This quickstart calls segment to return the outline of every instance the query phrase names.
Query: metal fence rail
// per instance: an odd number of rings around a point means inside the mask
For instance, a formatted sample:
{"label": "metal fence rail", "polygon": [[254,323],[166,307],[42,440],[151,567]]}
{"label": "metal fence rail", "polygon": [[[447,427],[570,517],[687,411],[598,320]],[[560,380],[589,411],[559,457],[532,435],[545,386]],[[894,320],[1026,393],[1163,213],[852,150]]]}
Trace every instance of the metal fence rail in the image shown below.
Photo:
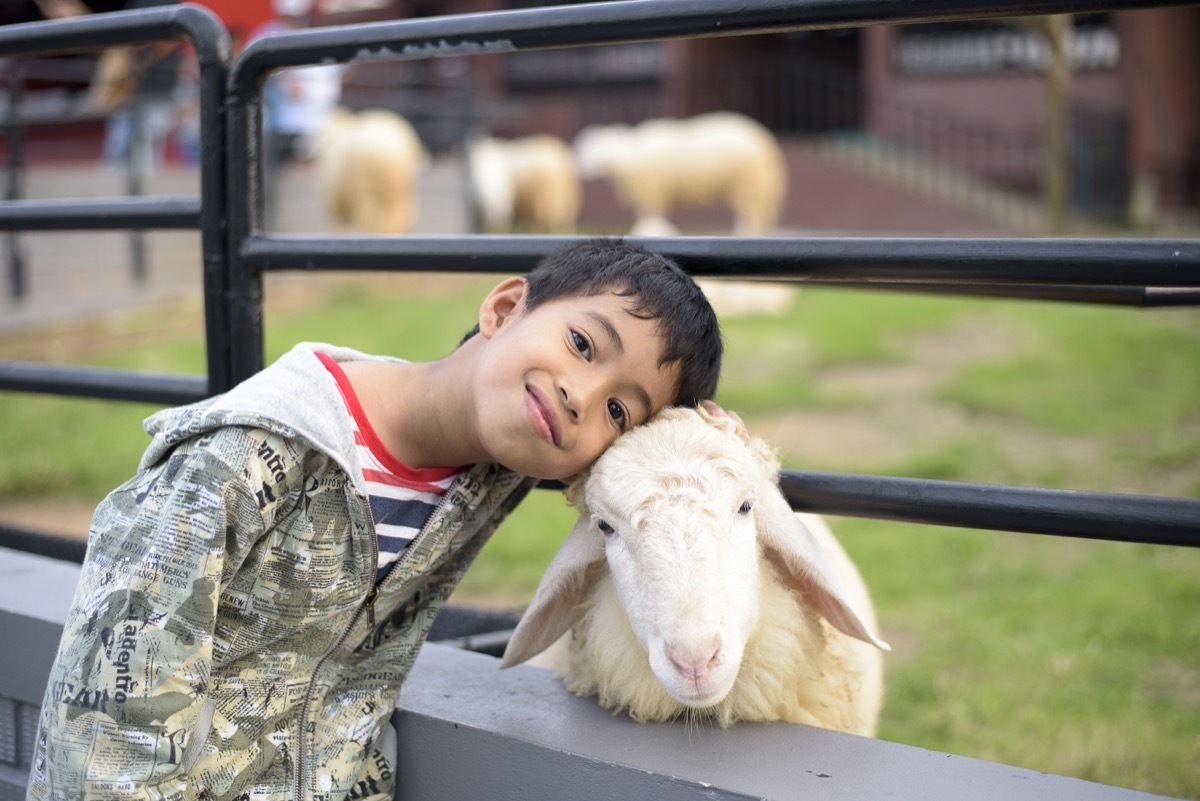
{"label": "metal fence rail", "polygon": [[[203,235],[209,376],[205,379],[46,365],[0,364],[0,388],[175,404],[224,390],[262,368],[262,275],[269,271],[298,270],[441,271],[491,273],[523,272],[567,239],[553,236],[329,237],[262,235],[261,86],[270,70],[289,66],[371,59],[412,60],[453,55],[799,29],[1077,11],[1090,5],[1072,2],[1013,3],[946,2],[936,7],[858,2],[637,2],[623,1],[293,31],[255,42],[228,68],[227,87],[214,83],[225,74],[224,40],[198,47],[202,72],[202,122],[205,126],[201,199],[131,199],[105,206],[87,201],[0,203],[0,230],[199,224]],[[1151,307],[1200,304],[1200,242],[1192,240],[1100,239],[735,238],[686,237],[645,240],[652,249],[678,259],[692,274],[898,290]],[[985,502],[976,485],[941,482],[899,492],[881,507],[876,492],[890,479],[825,474],[821,493],[805,492],[805,504],[818,510],[945,523],[930,489],[936,485],[977,511],[949,524],[1085,536],[1097,526],[1097,515],[1069,501],[1076,496],[1041,495],[1037,503],[1047,513],[1018,519]],[[213,26],[212,18],[196,8],[108,15],[60,24],[41,23],[0,30],[0,54],[144,39]],[[1134,526],[1113,526],[1109,538],[1197,545],[1200,501],[1168,499],[1175,509],[1151,536]],[[1111,519],[1138,518],[1157,501],[1092,493]],[[226,108],[226,134],[211,129]],[[1141,7],[1144,3],[1117,3],[1112,8]],[[985,498],[1004,497],[997,486]]]}
{"label": "metal fence rail", "polygon": [[[378,59],[404,60],[665,39],[910,22],[1096,10],[1093,5],[1069,2],[1019,3],[944,2],[936,5],[865,2],[750,2],[657,0],[653,2],[615,2],[519,10],[296,31],[251,44],[231,67],[229,82],[230,281],[233,294],[251,301],[231,313],[230,341],[240,343],[262,343],[262,273],[275,270],[439,270],[483,273],[524,271],[565,239],[554,237],[318,237],[262,235],[262,180],[258,147],[262,123],[261,86],[270,70],[320,62]],[[691,238],[646,240],[653,250],[675,257],[694,275],[760,278],[882,288],[1148,306],[1200,303],[1200,243],[1191,240]],[[1056,496],[1057,509],[1021,520],[983,507],[969,525],[1045,533],[1086,532],[1097,516]],[[1161,522],[1158,541],[1200,545],[1200,501],[1182,500],[1176,514]],[[882,516],[927,521],[936,500],[919,492],[897,493]],[[841,512],[859,515],[871,508],[857,477],[828,474],[823,483],[841,489]],[[262,368],[262,346],[231,354],[234,377],[240,380]],[[1137,517],[1145,504],[1116,494],[1098,499],[1110,515]],[[1111,537],[1139,539],[1138,528],[1113,526]],[[956,485],[956,495],[980,498],[970,485]],[[1109,8],[1142,7],[1143,3],[1116,3]]]}
{"label": "metal fence rail", "polygon": [[1008,486],[936,480],[791,470],[782,470],[780,484],[793,509],[926,524],[1018,532],[1050,534],[1122,542],[1200,547],[1200,500],[1128,494]]}
{"label": "metal fence rail", "polygon": [[[727,237],[656,237],[641,239],[655,251],[681,261],[692,274],[715,277],[750,278],[858,286],[904,284],[960,286],[965,292],[975,287],[1045,287],[1047,296],[1064,287],[1100,287],[1192,293],[1200,289],[1200,241],[1180,239],[1101,239],[857,238]],[[259,235],[246,237],[237,253],[239,267],[248,272],[290,270],[357,271],[443,271],[489,273],[528,269],[539,258],[569,241],[570,237],[485,235],[377,237]]]}
{"label": "metal fence rail", "polygon": [[199,197],[125,197],[46,201],[0,200],[0,231],[199,229],[201,237],[208,375],[203,379],[76,367],[45,366],[0,362],[0,389],[170,403],[198,400],[229,385],[226,309],[227,274],[223,222],[225,214],[224,96],[231,46],[229,35],[213,12],[193,4],[144,10],[98,14],[63,20],[0,26],[0,57],[22,57],[168,39],[186,39],[195,51],[199,72],[201,156]]}
{"label": "metal fence rail", "polygon": [[[177,404],[223,391],[263,368],[263,274],[272,271],[341,270],[500,273],[524,272],[566,238],[533,236],[391,237],[323,237],[263,235],[262,87],[271,70],[322,63],[373,60],[407,60],[654,40],[1098,10],[1094,3],[1073,0],[907,3],[878,0],[620,0],[597,3],[303,30],[257,40],[229,65],[229,37],[209,11],[188,6],[0,28],[0,56],[23,55],[183,36],[193,41],[201,72],[201,197],[89,201],[0,203],[0,231],[160,227],[201,229],[208,370],[206,377],[166,376],[80,367],[0,363],[0,389]],[[683,237],[644,240],[651,249],[677,259],[694,275],[885,289],[1134,306],[1200,305],[1200,241],[1185,239],[964,239]],[[946,525],[1200,547],[1200,500],[787,470],[781,475],[784,489],[794,507],[837,514]],[[0,543],[34,549],[27,533],[0,524]],[[1104,4],[1111,10],[1186,3],[1117,2]]]}
{"label": "metal fence rail", "polygon": [[202,213],[202,204],[199,198],[162,196],[64,200],[12,200],[0,206],[0,230],[23,231],[134,229],[195,229],[199,227]]}

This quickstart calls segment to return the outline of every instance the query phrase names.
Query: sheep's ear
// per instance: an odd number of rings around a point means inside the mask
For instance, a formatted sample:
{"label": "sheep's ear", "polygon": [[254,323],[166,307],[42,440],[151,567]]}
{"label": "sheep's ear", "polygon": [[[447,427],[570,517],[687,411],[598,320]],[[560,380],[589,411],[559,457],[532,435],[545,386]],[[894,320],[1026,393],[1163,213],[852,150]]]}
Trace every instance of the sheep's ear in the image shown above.
{"label": "sheep's ear", "polygon": [[874,645],[883,650],[890,650],[890,646],[871,631],[858,610],[831,556],[805,524],[791,509],[782,494],[770,493],[759,501],[765,505],[759,524],[758,534],[763,545],[785,570],[789,579],[797,590],[804,592],[815,602],[818,612],[834,626],[845,634]]}
{"label": "sheep's ear", "polygon": [[584,511],[580,515],[574,527],[550,563],[532,600],[518,624],[506,648],[500,667],[505,668],[522,663],[542,652],[570,629],[582,615],[582,604],[591,593],[595,572],[588,569],[605,558],[603,542],[592,530],[590,514]]}

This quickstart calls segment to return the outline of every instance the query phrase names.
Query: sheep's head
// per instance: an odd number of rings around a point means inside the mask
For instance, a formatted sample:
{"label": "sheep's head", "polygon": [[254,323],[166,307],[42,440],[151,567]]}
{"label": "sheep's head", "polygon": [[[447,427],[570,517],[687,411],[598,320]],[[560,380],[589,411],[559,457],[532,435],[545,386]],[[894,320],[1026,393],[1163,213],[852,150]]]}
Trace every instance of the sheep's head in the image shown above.
{"label": "sheep's head", "polygon": [[835,579],[824,579],[821,553],[776,488],[778,463],[768,445],[746,435],[731,418],[715,418],[697,409],[665,409],[654,420],[620,437],[591,468],[568,488],[568,497],[580,512],[578,523],[552,563],[508,647],[502,666],[519,663],[542,651],[578,620],[581,601],[588,596],[597,565],[607,565],[631,626],[656,677],[670,695],[686,707],[701,708],[717,705],[733,687],[746,643],[757,623],[759,554],[765,548],[791,575],[799,591],[820,597],[821,611],[834,625],[863,640],[872,637],[839,595]]}
{"label": "sheep's head", "polygon": [[628,149],[633,130],[630,126],[615,124],[613,125],[594,125],[586,127],[578,133],[573,141],[572,146],[580,176],[584,179],[593,179],[605,176]]}
{"label": "sheep's head", "polygon": [[620,439],[582,480],[582,493],[574,493],[577,507],[603,543],[607,564],[634,632],[648,655],[650,667],[670,696],[690,707],[706,707],[721,701],[735,682],[744,644],[756,625],[758,565],[754,511],[760,494],[760,466],[733,429],[732,421],[711,420],[709,425],[693,425],[697,412],[674,408],[634,434]]}
{"label": "sheep's head", "polygon": [[516,191],[510,171],[504,142],[489,138],[480,138],[469,143],[467,147],[467,175],[470,201],[474,204],[484,231],[489,233],[508,231],[512,226],[516,200]]}
{"label": "sheep's head", "polygon": [[320,154],[332,148],[346,133],[353,125],[355,121],[355,114],[343,106],[338,106],[333,111],[323,127],[316,135],[313,144],[315,154]]}

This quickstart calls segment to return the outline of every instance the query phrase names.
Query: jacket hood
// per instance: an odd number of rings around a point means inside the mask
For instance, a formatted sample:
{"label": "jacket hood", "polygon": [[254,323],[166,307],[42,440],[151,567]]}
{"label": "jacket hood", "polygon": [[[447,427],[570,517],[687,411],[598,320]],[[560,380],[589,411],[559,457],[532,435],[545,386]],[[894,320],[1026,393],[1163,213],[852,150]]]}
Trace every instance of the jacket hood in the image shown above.
{"label": "jacket hood", "polygon": [[145,419],[143,427],[153,440],[142,457],[141,469],[156,463],[180,442],[224,426],[248,426],[274,431],[285,437],[297,437],[335,458],[350,475],[357,475],[358,464],[346,461],[355,455],[353,428],[337,383],[315,354],[324,352],[338,362],[370,360],[404,363],[400,359],[368,355],[355,350],[318,343],[299,343],[268,367],[226,392],[192,404],[162,410]]}

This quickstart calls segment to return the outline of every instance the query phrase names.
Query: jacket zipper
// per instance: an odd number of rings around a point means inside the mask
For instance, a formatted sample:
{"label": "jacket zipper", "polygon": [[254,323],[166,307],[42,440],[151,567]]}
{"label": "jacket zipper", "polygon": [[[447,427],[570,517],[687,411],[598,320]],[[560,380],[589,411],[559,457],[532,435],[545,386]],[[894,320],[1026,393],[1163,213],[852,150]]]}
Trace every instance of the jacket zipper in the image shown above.
{"label": "jacket zipper", "polygon": [[301,708],[297,735],[295,791],[295,801],[302,801],[305,797],[303,790],[305,767],[307,763],[307,723],[316,683],[324,665],[330,657],[344,642],[366,608],[369,620],[374,625],[374,600],[377,590],[374,580],[374,572],[378,559],[378,544],[373,515],[368,498],[363,495],[358,495],[365,508],[367,517],[370,523],[372,551],[370,583],[371,588],[366,597],[364,605],[357,608],[348,623],[332,646],[319,659],[312,673],[312,677]]}
{"label": "jacket zipper", "polygon": [[367,495],[357,495],[363,503],[370,523],[372,552],[369,577],[370,588],[364,600],[364,605],[356,609],[347,625],[334,643],[317,662],[301,710],[298,733],[295,792],[296,801],[303,801],[304,773],[307,760],[307,722],[317,679],[324,665],[332,654],[342,645],[356,624],[361,614],[366,611],[368,623],[373,630],[375,623],[374,605],[380,589],[391,577],[396,567],[410,559],[417,546],[427,535],[432,523],[448,504],[452,494],[462,479],[460,475],[443,494],[439,503],[416,538],[409,544],[404,553],[388,573],[383,582],[377,583],[374,578],[378,568],[378,541],[372,510]]}
{"label": "jacket zipper", "polygon": [[393,579],[393,575],[397,572],[395,568],[409,561],[418,544],[426,537],[433,522],[444,510],[449,504],[452,492],[458,485],[461,479],[461,475],[446,489],[434,510],[429,517],[416,538],[407,546],[404,552],[393,566],[378,587],[374,587],[374,591],[369,595],[368,600],[372,607],[371,615],[373,620],[373,606],[375,598],[381,588]]}
{"label": "jacket zipper", "polygon": [[375,625],[375,603],[379,589],[379,583],[375,581],[375,576],[378,570],[379,553],[378,536],[376,530],[376,525],[368,495],[360,495],[366,510],[371,532],[371,555],[369,582],[369,590],[365,600],[369,627],[373,629]]}

